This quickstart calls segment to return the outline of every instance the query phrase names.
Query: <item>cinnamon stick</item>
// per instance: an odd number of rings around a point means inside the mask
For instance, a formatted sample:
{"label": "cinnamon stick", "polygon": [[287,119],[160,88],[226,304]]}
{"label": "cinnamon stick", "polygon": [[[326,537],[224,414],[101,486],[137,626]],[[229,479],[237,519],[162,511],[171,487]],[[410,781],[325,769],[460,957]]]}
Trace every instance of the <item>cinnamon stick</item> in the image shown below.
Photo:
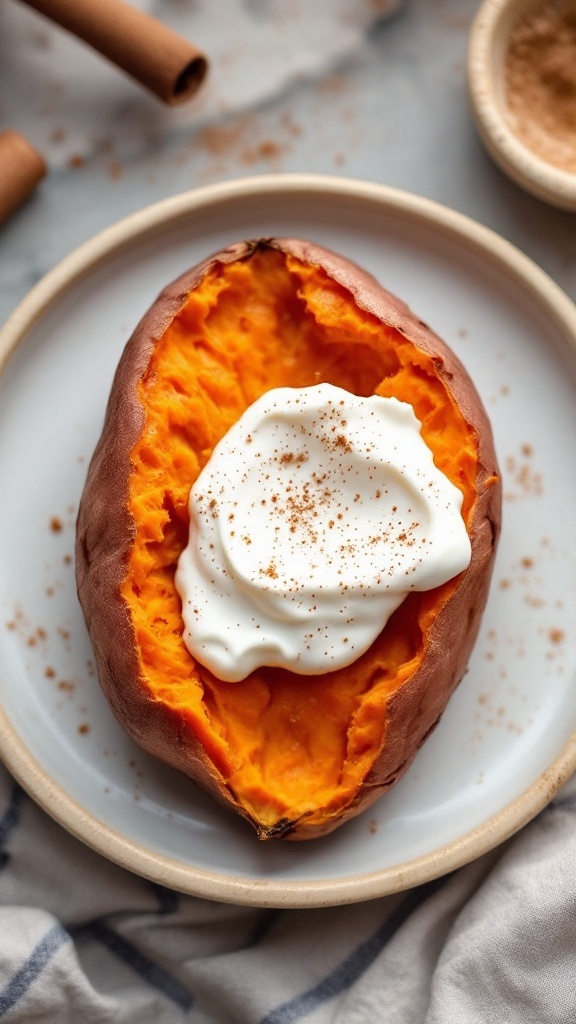
{"label": "cinnamon stick", "polygon": [[47,169],[44,159],[26,138],[13,130],[8,129],[0,133],[0,223],[6,220],[25,200],[29,196],[46,173]]}
{"label": "cinnamon stick", "polygon": [[143,85],[166,103],[172,105],[184,102],[196,92],[203,80],[208,68],[207,58],[199,49],[155,18],[134,8],[123,0],[24,0],[27,4],[88,44]]}

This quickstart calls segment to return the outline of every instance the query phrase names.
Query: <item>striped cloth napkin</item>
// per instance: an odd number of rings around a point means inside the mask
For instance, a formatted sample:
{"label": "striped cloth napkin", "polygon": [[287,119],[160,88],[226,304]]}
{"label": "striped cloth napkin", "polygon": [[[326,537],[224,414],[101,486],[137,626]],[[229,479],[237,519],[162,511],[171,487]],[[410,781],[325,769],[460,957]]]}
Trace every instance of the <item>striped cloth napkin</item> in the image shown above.
{"label": "striped cloth napkin", "polygon": [[576,783],[568,784],[547,810],[504,846],[445,878],[401,894],[351,906],[309,910],[262,910],[210,902],[167,890],[122,870],[82,845],[47,817],[0,766],[0,1019],[25,1024],[295,1024],[493,1024],[572,1024],[576,1019]]}

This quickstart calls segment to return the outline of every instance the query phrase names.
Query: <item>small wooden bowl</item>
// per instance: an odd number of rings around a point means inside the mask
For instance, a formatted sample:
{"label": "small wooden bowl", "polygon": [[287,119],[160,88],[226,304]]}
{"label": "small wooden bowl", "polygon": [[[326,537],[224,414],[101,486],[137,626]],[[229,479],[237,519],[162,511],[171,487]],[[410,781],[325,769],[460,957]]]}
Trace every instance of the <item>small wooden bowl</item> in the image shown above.
{"label": "small wooden bowl", "polygon": [[500,168],[523,189],[545,202],[562,209],[576,211],[576,174],[558,168],[537,155],[521,142],[514,130],[505,99],[504,64],[511,34],[520,19],[543,6],[544,0],[484,0],[476,16],[470,33],[467,66],[468,87],[471,105],[478,133],[489,154]]}

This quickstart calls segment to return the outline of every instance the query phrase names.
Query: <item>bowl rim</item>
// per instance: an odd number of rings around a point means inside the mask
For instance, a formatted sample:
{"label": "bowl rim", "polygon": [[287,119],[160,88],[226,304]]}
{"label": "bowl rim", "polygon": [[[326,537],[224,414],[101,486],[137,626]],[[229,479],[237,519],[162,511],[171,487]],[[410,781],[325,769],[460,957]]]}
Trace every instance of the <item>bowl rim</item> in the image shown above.
{"label": "bowl rim", "polygon": [[543,159],[522,143],[511,127],[499,102],[495,85],[494,66],[495,56],[502,34],[506,35],[523,12],[529,12],[543,5],[547,0],[483,0],[472,24],[469,36],[467,56],[467,85],[470,103],[479,135],[490,156],[505,173],[524,189],[543,201],[566,210],[576,211],[576,174],[557,167]]}

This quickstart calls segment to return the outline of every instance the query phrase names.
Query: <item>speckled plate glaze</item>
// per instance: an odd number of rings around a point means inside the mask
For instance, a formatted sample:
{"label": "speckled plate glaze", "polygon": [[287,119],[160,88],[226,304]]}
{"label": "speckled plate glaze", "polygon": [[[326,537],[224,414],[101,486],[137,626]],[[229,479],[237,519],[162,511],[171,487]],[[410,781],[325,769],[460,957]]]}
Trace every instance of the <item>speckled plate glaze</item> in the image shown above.
{"label": "speckled plate glaze", "polygon": [[[118,223],[72,253],[35,287],[0,332],[0,694],[0,752],[9,768],[41,806],[67,829],[108,858],[159,883],[203,897],[256,906],[320,906],[366,900],[422,883],[468,862],[505,840],[541,810],[576,766],[576,536],[576,481],[572,443],[576,433],[576,312],[572,303],[538,267],[497,235],[458,214],[416,197],[372,184],[329,177],[291,175],[248,178],[172,197]],[[259,844],[248,825],[215,805],[186,779],[148,757],[128,739],[113,718],[99,689],[74,584],[73,549],[75,516],[89,458],[96,443],[115,366],[132,328],[163,286],[206,255],[240,238],[285,234],[310,238],[354,258],[412,306],[456,351],[471,372],[491,417],[504,478],[504,525],[490,600],[469,670],[440,723],[399,785],[365,814],[325,839],[305,844]]]}

